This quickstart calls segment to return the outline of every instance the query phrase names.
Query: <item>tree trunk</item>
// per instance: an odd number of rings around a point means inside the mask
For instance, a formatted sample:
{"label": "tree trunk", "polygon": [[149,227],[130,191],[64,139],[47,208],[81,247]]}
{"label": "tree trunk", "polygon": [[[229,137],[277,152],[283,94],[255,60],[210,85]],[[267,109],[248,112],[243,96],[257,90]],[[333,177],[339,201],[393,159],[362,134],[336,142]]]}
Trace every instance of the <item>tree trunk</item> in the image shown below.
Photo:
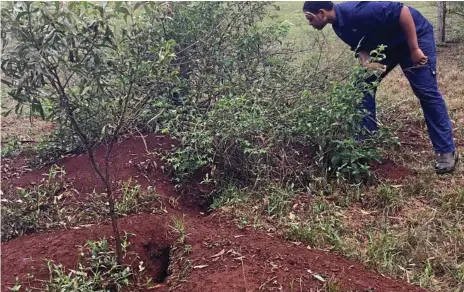
{"label": "tree trunk", "polygon": [[438,1],[438,37],[439,43],[445,43],[446,39],[445,37],[446,23],[446,5],[445,1]]}
{"label": "tree trunk", "polygon": [[117,221],[115,213],[115,206],[114,199],[111,186],[107,181],[106,183],[107,189],[107,193],[109,205],[109,212],[111,220],[114,235],[115,239],[116,253],[116,260],[119,265],[122,265],[122,259],[123,255],[121,239]]}
{"label": "tree trunk", "polygon": [[102,181],[105,187],[107,193],[107,197],[109,206],[109,214],[111,221],[113,232],[115,238],[116,256],[116,260],[118,265],[122,265],[123,255],[121,239],[120,235],[116,216],[115,211],[115,206],[114,197],[112,189],[112,185],[109,174],[109,159],[111,150],[113,145],[113,141],[109,141],[110,145],[107,145],[107,150],[105,156],[105,167],[103,175],[102,170],[96,160],[94,154],[93,149],[87,147],[88,156],[94,169]]}

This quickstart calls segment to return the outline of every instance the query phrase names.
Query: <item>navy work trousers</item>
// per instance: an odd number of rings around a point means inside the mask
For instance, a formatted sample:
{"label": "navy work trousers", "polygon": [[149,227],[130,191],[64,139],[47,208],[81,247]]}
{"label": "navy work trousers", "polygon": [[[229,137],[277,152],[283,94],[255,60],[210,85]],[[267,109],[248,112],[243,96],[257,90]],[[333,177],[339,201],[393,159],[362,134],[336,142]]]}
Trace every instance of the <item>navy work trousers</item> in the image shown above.
{"label": "navy work trousers", "polygon": [[[387,48],[386,57],[381,63],[388,66],[386,71],[381,78],[385,77],[391,70],[399,64],[402,69],[421,105],[424,115],[430,139],[436,153],[447,153],[456,151],[452,131],[452,125],[450,120],[445,102],[438,88],[436,72],[436,48],[433,30],[428,31],[430,32],[418,36],[418,43],[420,48],[428,58],[427,64],[423,66],[415,66],[411,59],[409,50],[406,44],[397,48]],[[364,119],[362,126],[370,132],[375,132],[377,128],[375,97],[366,91],[362,105],[369,113]],[[369,83],[379,79],[373,75],[365,81]]]}

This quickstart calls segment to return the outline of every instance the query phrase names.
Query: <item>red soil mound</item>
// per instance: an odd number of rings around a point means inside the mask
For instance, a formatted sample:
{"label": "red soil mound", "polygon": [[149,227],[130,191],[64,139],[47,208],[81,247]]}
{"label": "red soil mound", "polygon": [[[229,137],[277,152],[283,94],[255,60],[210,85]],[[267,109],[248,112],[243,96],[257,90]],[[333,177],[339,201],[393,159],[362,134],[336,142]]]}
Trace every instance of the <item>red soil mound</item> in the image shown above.
{"label": "red soil mound", "polygon": [[[165,215],[139,214],[118,219],[121,233],[128,232],[135,234],[130,240],[129,252],[135,252],[139,259],[129,258],[136,266],[140,260],[144,262],[148,273],[154,280],[162,280],[167,266],[167,249],[175,242],[175,235],[171,233],[172,217],[180,218],[185,215],[187,238],[187,244],[191,245],[191,254],[184,256],[191,262],[186,268],[190,271],[184,281],[176,281],[176,259],[171,259],[172,273],[156,291],[167,290],[169,285],[173,291],[249,291],[290,291],[291,285],[295,291],[309,291],[322,287],[324,283],[320,279],[327,280],[331,279],[340,285],[343,291],[424,291],[399,280],[390,279],[372,271],[368,271],[360,264],[330,253],[318,250],[310,250],[303,246],[297,246],[273,235],[253,230],[239,230],[229,217],[219,212],[201,218],[198,207],[193,206],[193,201],[180,200],[179,208],[173,209],[168,203]],[[23,281],[30,272],[38,279],[48,279],[48,271],[43,259],[50,259],[63,264],[68,268],[74,268],[78,258],[78,246],[85,244],[87,240],[95,240],[103,237],[110,238],[112,233],[110,225],[94,225],[79,229],[61,230],[28,235],[1,244],[2,250],[2,289],[13,286],[16,275]],[[169,149],[174,142],[166,137],[150,135],[145,137],[145,141],[139,137],[127,139],[116,146],[111,158],[112,176],[113,181],[127,180],[131,178],[143,186],[154,185],[161,196],[168,198],[179,196],[163,171],[160,161],[145,151],[156,149]],[[63,159],[59,164],[66,169],[66,177],[83,196],[101,185],[95,176],[86,156],[76,156]],[[10,181],[13,185],[22,186],[39,181],[48,169],[42,169],[29,172]],[[104,149],[97,149],[97,156],[101,159]]]}

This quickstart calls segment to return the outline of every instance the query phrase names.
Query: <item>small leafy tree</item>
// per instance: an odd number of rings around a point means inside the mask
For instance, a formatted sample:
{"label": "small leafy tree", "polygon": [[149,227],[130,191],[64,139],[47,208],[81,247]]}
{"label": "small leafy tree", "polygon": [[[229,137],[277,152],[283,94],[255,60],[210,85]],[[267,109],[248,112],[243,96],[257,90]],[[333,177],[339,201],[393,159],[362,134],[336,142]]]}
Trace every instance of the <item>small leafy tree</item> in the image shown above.
{"label": "small leafy tree", "polygon": [[[109,160],[113,146],[120,134],[130,130],[153,99],[163,95],[175,82],[177,73],[170,64],[175,56],[173,52],[174,41],[161,37],[160,27],[151,25],[159,18],[163,16],[163,10],[159,3],[128,3],[118,2],[106,4],[92,4],[88,2],[71,2],[66,5],[61,5],[57,2],[9,2],[4,4],[1,14],[2,28],[2,83],[7,84],[10,89],[9,95],[17,102],[16,111],[20,111],[24,105],[30,106],[32,112],[56,121],[62,125],[67,125],[71,135],[79,141],[81,146],[87,153],[94,170],[102,182],[106,191],[109,207],[109,212],[116,242],[117,261],[121,265],[122,257],[120,237],[116,218]],[[98,162],[95,153],[96,146],[105,145],[105,154],[103,162]]]}

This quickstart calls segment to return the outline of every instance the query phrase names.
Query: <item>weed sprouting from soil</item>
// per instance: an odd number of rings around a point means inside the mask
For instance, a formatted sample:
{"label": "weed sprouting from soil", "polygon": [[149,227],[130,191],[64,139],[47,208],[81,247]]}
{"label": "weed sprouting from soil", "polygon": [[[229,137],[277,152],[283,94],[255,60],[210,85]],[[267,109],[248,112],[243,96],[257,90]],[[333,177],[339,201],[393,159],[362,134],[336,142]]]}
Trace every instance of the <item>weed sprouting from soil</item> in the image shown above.
{"label": "weed sprouting from soil", "polygon": [[[65,178],[66,173],[64,169],[53,165],[48,174],[40,183],[24,188],[18,188],[11,186],[4,186],[1,210],[2,230],[2,241],[7,241],[20,236],[37,232],[43,230],[69,227],[105,221],[107,205],[104,194],[94,192],[89,194],[87,201],[80,201],[76,199],[77,191],[69,185]],[[124,216],[142,211],[154,213],[161,213],[164,207],[153,186],[145,189],[129,180],[121,183],[121,188],[115,191],[116,195],[116,209],[119,216]]]}
{"label": "weed sprouting from soil", "polygon": [[[117,264],[115,252],[110,248],[110,244],[108,240],[104,238],[96,241],[89,241],[83,246],[79,247],[79,260],[75,268],[65,267],[62,263],[57,263],[51,260],[45,260],[49,271],[49,279],[46,281],[41,281],[43,286],[40,289],[47,291],[126,291],[123,289],[141,289],[145,288],[149,289],[153,287],[152,281],[144,274],[145,268],[142,261],[137,267],[125,264]],[[34,288],[27,282],[34,281],[34,277],[22,283],[19,279],[16,279],[16,283],[9,291],[20,291],[21,287],[27,290]],[[126,260],[128,247],[130,246],[129,240],[130,234],[126,234],[121,240],[124,254]]]}
{"label": "weed sprouting from soil", "polygon": [[40,229],[57,227],[60,226],[65,226],[68,220],[60,206],[60,201],[64,199],[65,182],[64,180],[65,172],[61,167],[53,166],[45,178],[38,184],[26,189],[22,188],[16,189],[9,185],[7,192],[3,194],[1,210],[2,232],[2,241],[7,241],[16,237],[35,232]]}

